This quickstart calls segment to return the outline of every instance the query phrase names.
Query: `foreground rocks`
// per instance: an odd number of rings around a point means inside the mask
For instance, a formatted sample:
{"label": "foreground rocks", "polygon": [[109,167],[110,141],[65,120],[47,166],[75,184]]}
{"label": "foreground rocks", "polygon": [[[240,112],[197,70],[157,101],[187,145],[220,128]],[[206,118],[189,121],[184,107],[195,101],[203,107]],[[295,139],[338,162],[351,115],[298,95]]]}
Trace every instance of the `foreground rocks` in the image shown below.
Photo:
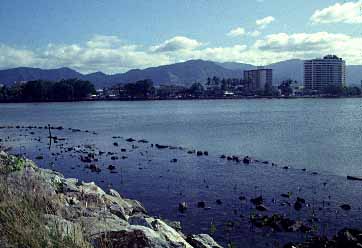
{"label": "foreground rocks", "polygon": [[[70,238],[80,247],[139,247],[206,248],[216,248],[220,247],[208,234],[185,236],[179,228],[175,228],[158,218],[149,216],[140,202],[122,197],[117,191],[110,189],[108,193],[93,183],[81,182],[74,178],[66,178],[58,172],[39,168],[29,160],[12,156],[0,151],[0,173],[6,185],[22,185],[22,181],[31,181],[32,185],[39,184],[41,192],[47,192],[40,196],[48,198],[46,208],[53,211],[45,211],[42,217],[43,223],[49,230],[57,230],[57,236]],[[40,190],[28,191],[35,195],[40,194]],[[13,186],[21,191],[18,186]],[[23,195],[23,191],[18,194]]]}

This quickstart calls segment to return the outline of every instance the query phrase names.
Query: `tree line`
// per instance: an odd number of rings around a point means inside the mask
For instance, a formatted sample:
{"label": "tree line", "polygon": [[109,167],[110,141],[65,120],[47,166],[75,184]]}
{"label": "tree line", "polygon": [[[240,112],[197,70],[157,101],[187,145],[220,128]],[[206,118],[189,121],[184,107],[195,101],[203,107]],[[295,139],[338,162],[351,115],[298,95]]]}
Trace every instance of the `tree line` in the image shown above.
{"label": "tree line", "polygon": [[52,101],[74,101],[81,100],[87,97],[91,94],[95,94],[96,93],[94,85],[88,81],[81,80],[77,79],[69,79],[56,82],[40,80],[30,81],[23,83],[17,83],[9,87],[7,86],[0,87],[0,101],[27,101],[31,102]]}

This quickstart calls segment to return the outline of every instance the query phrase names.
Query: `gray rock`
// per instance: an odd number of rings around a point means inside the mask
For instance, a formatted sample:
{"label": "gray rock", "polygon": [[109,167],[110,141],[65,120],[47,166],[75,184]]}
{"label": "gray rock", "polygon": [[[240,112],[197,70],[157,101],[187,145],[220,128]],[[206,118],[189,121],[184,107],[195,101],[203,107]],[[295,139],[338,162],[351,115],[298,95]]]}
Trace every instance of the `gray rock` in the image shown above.
{"label": "gray rock", "polygon": [[115,197],[121,198],[120,194],[115,190],[113,189],[109,189],[109,190],[108,194]]}
{"label": "gray rock", "polygon": [[192,235],[187,238],[188,243],[195,248],[223,248],[215,242],[209,235],[205,234],[200,234],[198,235]]}
{"label": "gray rock", "polygon": [[128,218],[123,207],[117,204],[112,204],[109,208],[110,212],[115,215],[122,219],[127,221]]}
{"label": "gray rock", "polygon": [[142,226],[153,229],[152,225],[146,220],[144,216],[138,215],[134,215],[136,216],[132,216],[128,219],[128,223],[131,225],[137,225]]}
{"label": "gray rock", "polygon": [[48,229],[49,229],[53,232],[55,232],[63,238],[71,239],[74,243],[82,247],[86,244],[85,239],[82,228],[78,223],[74,223],[70,221],[66,220],[59,216],[55,215],[45,215],[45,223]]}

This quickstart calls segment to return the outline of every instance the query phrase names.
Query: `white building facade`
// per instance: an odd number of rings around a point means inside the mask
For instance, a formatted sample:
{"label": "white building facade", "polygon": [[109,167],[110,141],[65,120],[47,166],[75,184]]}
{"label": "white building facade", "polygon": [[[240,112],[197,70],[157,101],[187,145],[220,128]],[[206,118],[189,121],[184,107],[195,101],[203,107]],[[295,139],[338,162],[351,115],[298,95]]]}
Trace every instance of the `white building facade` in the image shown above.
{"label": "white building facade", "polygon": [[321,59],[306,60],[304,63],[304,85],[305,89],[312,90],[322,90],[331,85],[336,86],[346,86],[346,64],[344,60],[334,55],[328,55]]}

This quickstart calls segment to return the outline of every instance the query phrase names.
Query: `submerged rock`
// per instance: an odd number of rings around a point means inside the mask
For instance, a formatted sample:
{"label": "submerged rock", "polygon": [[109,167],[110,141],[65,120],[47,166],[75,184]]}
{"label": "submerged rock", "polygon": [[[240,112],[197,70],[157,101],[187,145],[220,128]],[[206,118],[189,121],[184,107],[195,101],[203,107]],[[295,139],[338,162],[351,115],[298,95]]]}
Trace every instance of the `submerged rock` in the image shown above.
{"label": "submerged rock", "polygon": [[350,180],[358,181],[362,181],[362,177],[351,176],[347,176],[347,179]]}
{"label": "submerged rock", "polygon": [[261,196],[251,199],[250,200],[251,203],[255,205],[259,205],[263,204],[263,200],[262,196]]}
{"label": "submerged rock", "polygon": [[197,203],[197,207],[200,208],[205,208],[206,207],[206,203],[203,201],[201,201]]}
{"label": "submerged rock", "polygon": [[268,208],[262,204],[260,204],[256,206],[256,210],[261,211],[268,211]]}
{"label": "submerged rock", "polygon": [[187,210],[188,206],[186,202],[181,202],[180,204],[179,202],[178,210],[183,213],[184,212]]}
{"label": "submerged rock", "polygon": [[340,205],[340,208],[346,211],[347,211],[351,210],[351,206],[348,204],[344,204]]}
{"label": "submerged rock", "polygon": [[101,172],[101,169],[97,166],[99,165],[94,164],[90,164],[89,167],[89,169],[93,172],[97,172],[97,173]]}
{"label": "submerged rock", "polygon": [[163,145],[155,144],[156,148],[161,149],[165,149],[169,147],[167,145]]}
{"label": "submerged rock", "polygon": [[251,159],[247,156],[243,158],[243,163],[246,164],[250,164],[251,163]]}

